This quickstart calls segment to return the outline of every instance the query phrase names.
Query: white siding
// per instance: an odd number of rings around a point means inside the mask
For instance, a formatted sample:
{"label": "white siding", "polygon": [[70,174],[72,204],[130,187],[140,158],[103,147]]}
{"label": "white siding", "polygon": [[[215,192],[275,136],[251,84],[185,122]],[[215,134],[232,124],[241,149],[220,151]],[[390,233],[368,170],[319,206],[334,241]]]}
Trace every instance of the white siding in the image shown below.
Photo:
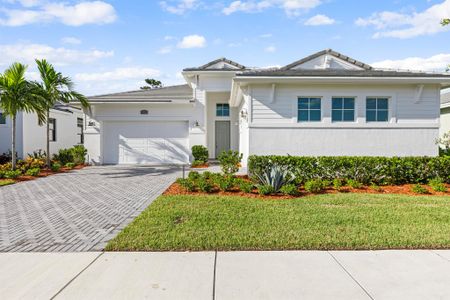
{"label": "white siding", "polygon": [[450,132],[450,106],[449,108],[445,108],[441,110],[441,119],[440,136],[441,136],[445,133],[446,133]]}

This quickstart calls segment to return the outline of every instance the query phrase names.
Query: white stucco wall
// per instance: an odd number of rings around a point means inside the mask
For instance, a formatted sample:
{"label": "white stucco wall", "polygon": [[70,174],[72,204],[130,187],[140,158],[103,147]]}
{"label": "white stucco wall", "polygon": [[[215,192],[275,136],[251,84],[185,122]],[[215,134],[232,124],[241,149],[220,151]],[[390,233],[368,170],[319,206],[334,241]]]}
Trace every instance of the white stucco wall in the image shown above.
{"label": "white stucco wall", "polygon": [[[416,87],[412,85],[393,86],[311,85],[276,85],[275,97],[271,99],[271,85],[251,85],[251,114],[249,146],[249,154],[282,154],[315,156],[320,155],[372,155],[389,156],[424,155],[433,156],[439,154],[435,142],[439,132],[439,87],[434,85],[425,86],[421,98],[416,103],[415,98]],[[322,122],[301,123],[297,123],[297,98],[303,96],[322,97]],[[331,99],[334,96],[356,97],[355,114],[355,122],[332,123],[331,118]],[[389,97],[389,121],[385,123],[369,123],[365,121],[366,107],[366,97]]]}
{"label": "white stucco wall", "polygon": [[[6,120],[6,124],[0,124],[0,154],[6,153],[11,150],[12,138],[12,134],[11,119],[7,117]],[[16,118],[16,151],[19,156],[22,156],[23,152],[23,122],[22,123],[23,117],[23,113],[19,112]]]}
{"label": "white stucco wall", "polygon": [[450,132],[450,107],[446,108],[441,109],[441,119],[440,136],[441,136],[445,133]]}

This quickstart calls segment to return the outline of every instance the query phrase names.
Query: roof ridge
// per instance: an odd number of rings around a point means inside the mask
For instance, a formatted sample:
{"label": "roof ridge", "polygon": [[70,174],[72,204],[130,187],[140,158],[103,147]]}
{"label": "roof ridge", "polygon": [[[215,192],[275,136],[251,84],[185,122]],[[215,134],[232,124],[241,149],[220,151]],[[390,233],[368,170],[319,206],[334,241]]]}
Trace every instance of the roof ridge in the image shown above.
{"label": "roof ridge", "polygon": [[98,95],[90,96],[87,98],[101,97],[117,95],[122,94],[128,94],[140,92],[147,92],[151,90],[151,91],[162,90],[164,89],[178,87],[189,86],[189,84],[177,84],[179,85],[163,86],[159,88],[149,89],[143,89],[135,90],[120,92],[111,93],[103,94]]}

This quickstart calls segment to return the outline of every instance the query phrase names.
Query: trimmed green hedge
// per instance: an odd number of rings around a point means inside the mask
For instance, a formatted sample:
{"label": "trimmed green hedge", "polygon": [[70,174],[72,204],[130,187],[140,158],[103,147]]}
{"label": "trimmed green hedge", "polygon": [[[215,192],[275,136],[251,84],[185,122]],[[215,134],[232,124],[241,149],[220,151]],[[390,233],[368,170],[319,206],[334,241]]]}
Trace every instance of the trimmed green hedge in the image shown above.
{"label": "trimmed green hedge", "polygon": [[275,163],[286,166],[296,175],[296,183],[302,183],[311,179],[317,179],[332,180],[338,178],[349,179],[353,179],[365,184],[373,183],[382,185],[391,184],[426,183],[431,179],[436,178],[440,178],[447,183],[450,183],[450,157],[369,157],[306,157],[284,156],[250,156],[248,162],[248,170],[250,175],[261,172],[265,168],[271,164]]}

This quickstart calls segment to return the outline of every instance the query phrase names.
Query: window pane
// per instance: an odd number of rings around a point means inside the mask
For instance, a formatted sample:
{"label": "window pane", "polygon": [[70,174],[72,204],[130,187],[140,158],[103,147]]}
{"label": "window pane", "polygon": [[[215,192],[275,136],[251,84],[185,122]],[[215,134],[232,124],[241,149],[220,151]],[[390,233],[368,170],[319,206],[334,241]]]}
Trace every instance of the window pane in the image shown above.
{"label": "window pane", "polygon": [[377,105],[377,109],[387,110],[388,108],[388,99],[383,98],[379,98],[381,99],[378,99]]}
{"label": "window pane", "polygon": [[320,109],[321,107],[321,99],[319,98],[311,98],[310,101],[310,109]]}
{"label": "window pane", "polygon": [[343,107],[343,99],[341,98],[332,98],[332,109],[342,109]]}
{"label": "window pane", "polygon": [[302,122],[309,121],[308,116],[308,111],[306,110],[299,110],[298,115],[298,121],[304,121]]}
{"label": "window pane", "polygon": [[366,121],[371,122],[377,121],[376,120],[376,110],[368,110],[366,113]]}
{"label": "window pane", "polygon": [[298,101],[298,109],[308,109],[309,107],[309,99],[307,98],[299,98]]}
{"label": "window pane", "polygon": [[230,114],[229,108],[224,108],[223,111],[222,115],[225,116],[229,116]]}
{"label": "window pane", "polygon": [[354,110],[344,110],[344,121],[354,121]]}
{"label": "window pane", "polygon": [[0,124],[6,124],[6,119],[4,115],[5,114],[0,113]]}
{"label": "window pane", "polygon": [[222,116],[222,110],[220,106],[218,105],[217,104],[216,111],[216,116]]}
{"label": "window pane", "polygon": [[319,110],[311,110],[310,113],[310,121],[321,121],[321,111]]}
{"label": "window pane", "polygon": [[332,113],[332,121],[342,121],[342,110],[333,110]]}
{"label": "window pane", "polygon": [[376,109],[376,105],[377,101],[375,98],[368,98],[366,102],[366,109]]}
{"label": "window pane", "polygon": [[381,110],[377,111],[377,120],[381,122],[385,122],[388,121],[388,111],[386,110]]}
{"label": "window pane", "polygon": [[355,102],[354,98],[345,98],[344,101],[344,109],[354,109],[355,103]]}

